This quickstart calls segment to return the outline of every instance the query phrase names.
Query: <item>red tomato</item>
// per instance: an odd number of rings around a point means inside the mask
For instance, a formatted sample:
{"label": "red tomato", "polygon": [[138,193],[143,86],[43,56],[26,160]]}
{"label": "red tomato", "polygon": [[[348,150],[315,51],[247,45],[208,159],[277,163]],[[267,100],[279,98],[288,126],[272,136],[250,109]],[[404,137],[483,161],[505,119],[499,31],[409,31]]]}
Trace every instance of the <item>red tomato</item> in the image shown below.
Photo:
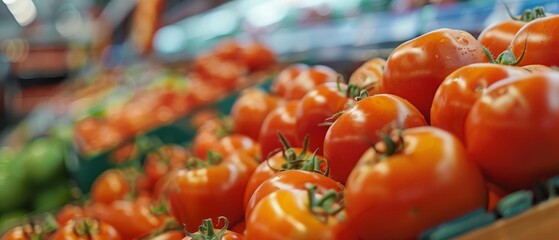
{"label": "red tomato", "polygon": [[121,237],[114,227],[104,222],[100,221],[96,219],[88,218],[77,218],[67,222],[63,225],[60,228],[51,239],[54,240],[118,240],[122,239]]}
{"label": "red tomato", "polygon": [[234,60],[238,60],[240,55],[241,54],[242,54],[243,49],[242,47],[236,40],[232,39],[227,39],[221,42],[220,42],[215,46],[214,51],[215,56],[216,56],[222,59]]}
{"label": "red tomato", "polygon": [[547,72],[553,70],[549,67],[544,65],[538,64],[534,64],[532,65],[526,65],[522,67],[524,69],[532,73],[542,73]]}
{"label": "red tomato", "polygon": [[221,160],[217,159],[209,159],[204,162],[199,163],[200,166],[179,170],[173,175],[167,192],[169,201],[173,215],[181,225],[186,225],[186,230],[192,232],[196,230],[196,226],[205,219],[210,218],[216,218],[220,216],[225,216],[234,224],[242,221],[244,213],[243,210],[243,196],[250,174],[250,167],[243,161],[238,158],[232,158],[234,154]]}
{"label": "red tomato", "polygon": [[3,235],[0,235],[0,240],[22,240],[49,239],[54,233],[57,229],[57,224],[52,218],[48,218],[41,221],[14,227],[5,232],[2,232]]}
{"label": "red tomato", "polygon": [[481,45],[471,34],[464,31],[448,29],[440,29],[425,34],[400,45],[393,51],[387,60],[384,71],[382,86],[385,93],[389,93],[397,95],[407,100],[415,106],[425,117],[428,123],[431,105],[436,91],[440,84],[450,73],[459,68],[473,63],[488,62]]}
{"label": "red tomato", "polygon": [[206,55],[201,55],[195,60],[194,65],[194,69],[195,73],[199,74],[206,82],[213,86],[217,86],[222,87],[226,89],[232,89],[238,86],[238,81],[239,77],[245,75],[248,70],[244,64],[237,61],[220,58],[214,55],[208,54],[204,54]]}
{"label": "red tomato", "polygon": [[307,171],[315,171],[323,173],[329,176],[328,167],[326,162],[322,156],[318,155],[314,155],[312,151],[307,151],[306,148],[291,148],[287,145],[283,151],[278,152],[259,164],[251,176],[247,184],[244,196],[243,206],[246,208],[254,192],[264,181],[273,176],[280,170],[284,171],[287,170],[294,170],[301,169]]}
{"label": "red tomato", "polygon": [[354,84],[363,89],[367,90],[369,96],[377,94],[382,93],[382,85],[383,73],[386,62],[386,60],[379,58],[374,58],[369,60],[362,65],[352,73],[349,80],[349,84]]}
{"label": "red tomato", "polygon": [[286,98],[287,94],[287,90],[292,83],[295,78],[303,71],[307,70],[310,66],[303,64],[292,64],[283,69],[276,77],[273,81],[271,87],[271,93],[272,93],[282,98]]}
{"label": "red tomato", "polygon": [[327,82],[336,82],[338,78],[338,73],[329,67],[321,65],[317,65],[300,72],[291,82],[291,83],[286,85],[286,93],[284,97],[285,99],[290,100],[300,99],[308,92],[318,85]]}
{"label": "red tomato", "polygon": [[228,222],[227,218],[223,217],[219,217],[219,220],[217,224],[218,226],[220,221],[224,221],[224,225],[222,229],[215,229],[211,218],[203,220],[202,224],[199,228],[200,230],[193,234],[188,234],[183,240],[208,239],[215,240],[240,240],[244,239],[243,235],[233,231],[227,230]]}
{"label": "red tomato", "polygon": [[244,63],[251,71],[265,69],[270,66],[276,61],[276,57],[274,53],[268,48],[261,43],[257,42],[250,42],[247,46],[243,48],[241,54]]}
{"label": "red tomato", "polygon": [[118,200],[123,199],[131,193],[131,187],[129,182],[125,175],[122,171],[114,169],[109,169],[101,174],[95,181],[92,186],[91,191],[91,199],[95,202],[109,204],[114,201]]}
{"label": "red tomato", "polygon": [[246,227],[245,221],[242,221],[231,228],[231,231],[238,233],[242,233],[244,234]]}
{"label": "red tomato", "polygon": [[160,212],[155,211],[154,205],[149,198],[141,197],[134,201],[124,200],[113,201],[110,205],[98,204],[94,204],[87,209],[90,216],[91,216],[114,227],[123,239],[132,239],[148,235],[155,230],[163,226],[165,222],[171,219],[170,215],[164,210]]}
{"label": "red tomato", "polygon": [[328,177],[318,173],[299,170],[290,170],[277,173],[260,184],[260,185],[253,193],[247,205],[245,217],[248,219],[254,208],[262,198],[270,194],[279,190],[292,190],[296,189],[301,190],[307,190],[307,184],[317,184],[317,194],[323,194],[332,189],[338,192],[342,192],[344,188],[341,184]]}
{"label": "red tomato", "polygon": [[148,154],[145,159],[144,166],[144,171],[149,181],[149,186],[154,186],[161,177],[173,169],[178,169],[183,167],[188,159],[191,155],[185,148],[177,145],[168,145],[162,147],[154,152]]}
{"label": "red tomato", "polygon": [[231,110],[231,116],[233,120],[234,132],[245,135],[257,140],[263,122],[268,113],[277,107],[280,103],[278,98],[274,97],[259,89],[252,88],[250,89],[244,90],[234,103]]}
{"label": "red tomato", "polygon": [[509,19],[497,23],[486,28],[482,31],[478,37],[479,42],[487,48],[491,53],[493,58],[497,58],[498,55],[507,50],[514,36],[515,36],[519,29],[523,27],[526,23],[526,22],[513,19]]}
{"label": "red tomato", "polygon": [[559,48],[559,15],[554,15],[541,18],[532,21],[528,23],[517,32],[511,43],[511,46],[515,56],[520,56],[525,49],[525,55],[520,62],[519,66],[534,64],[540,64],[548,66],[559,66],[559,59],[554,54],[550,54],[549,50]]}
{"label": "red tomato", "polygon": [[67,204],[61,209],[60,209],[56,215],[56,220],[59,225],[63,225],[64,224],[68,221],[77,217],[85,217],[86,213],[82,207],[77,206],[69,204]]}
{"label": "red tomato", "polygon": [[239,134],[231,134],[221,138],[217,144],[211,149],[225,157],[233,153],[240,151],[244,151],[248,154],[254,158],[259,157],[259,147],[257,143],[251,138],[247,136]]}
{"label": "red tomato", "polygon": [[555,175],[559,174],[559,134],[559,101],[558,97],[559,87],[559,74],[554,72],[535,74],[504,80],[491,86],[487,91],[472,107],[466,120],[465,131],[466,146],[471,157],[478,165],[488,180],[505,189],[514,190],[533,187],[536,182]]}
{"label": "red tomato", "polygon": [[468,160],[464,147],[452,134],[434,127],[420,127],[403,130],[401,137],[391,136],[394,147],[390,148],[387,140],[376,145],[376,149],[381,149],[379,145],[383,145],[385,150],[378,153],[372,148],[364,153],[359,163],[351,173],[346,184],[345,199],[348,224],[355,226],[355,230],[360,239],[416,239],[421,232],[480,208],[485,208],[487,201],[487,192],[484,180],[481,174],[474,164]]}
{"label": "red tomato", "polygon": [[412,105],[407,101],[397,96],[389,94],[379,94],[362,99],[352,107],[344,112],[330,127],[326,135],[324,142],[324,154],[330,166],[331,172],[333,179],[339,182],[344,183],[353,168],[365,150],[369,148],[371,144],[379,140],[379,132],[384,130],[391,125],[396,125],[396,127],[406,128],[427,125],[421,113]]}
{"label": "red tomato", "polygon": [[138,153],[136,147],[134,143],[126,143],[111,152],[111,161],[116,164],[120,164],[136,158]]}
{"label": "red tomato", "polygon": [[487,88],[494,83],[511,76],[520,76],[529,74],[520,68],[489,63],[479,63],[470,65],[460,68],[449,75],[442,83],[436,92],[431,110],[431,125],[448,131],[456,136],[464,143],[464,124],[471,107]]}
{"label": "red tomato", "polygon": [[[150,240],[181,240],[185,238],[186,236],[184,232],[180,230],[174,230],[170,231],[167,231],[152,237],[148,238]],[[145,238],[141,238],[142,240]]]}
{"label": "red tomato", "polygon": [[[283,239],[300,240],[325,239],[331,229],[331,225],[337,221],[336,217],[336,213],[326,214],[325,210],[315,205],[320,197],[313,193],[309,194],[307,191],[297,190],[278,190],[261,199],[259,203],[255,206],[254,210],[247,220],[247,225],[245,238],[248,240],[256,239],[255,240],[267,239],[268,240]],[[310,199],[309,195],[313,195],[313,199]]]}
{"label": "red tomato", "polygon": [[282,144],[278,137],[278,132],[282,133],[288,141],[294,145],[292,146],[300,146],[303,138],[298,138],[296,132],[296,123],[295,114],[298,103],[297,99],[286,103],[285,105],[278,107],[267,115],[262,124],[259,135],[258,140],[260,147],[260,155],[263,159],[267,159],[270,154],[282,148]]}
{"label": "red tomato", "polygon": [[193,155],[199,158],[206,158],[210,150],[214,149],[217,144],[218,144],[219,140],[230,133],[230,129],[227,119],[211,119],[200,126],[194,138],[192,147]]}

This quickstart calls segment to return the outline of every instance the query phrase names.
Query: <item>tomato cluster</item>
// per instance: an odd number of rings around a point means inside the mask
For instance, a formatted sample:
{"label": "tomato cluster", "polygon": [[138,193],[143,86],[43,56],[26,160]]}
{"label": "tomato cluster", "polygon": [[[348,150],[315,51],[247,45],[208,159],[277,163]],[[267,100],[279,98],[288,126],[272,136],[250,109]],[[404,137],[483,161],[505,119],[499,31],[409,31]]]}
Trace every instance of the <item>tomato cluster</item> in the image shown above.
{"label": "tomato cluster", "polygon": [[[98,177],[92,188],[91,201],[83,206],[67,205],[56,215],[60,230],[36,233],[28,226],[16,228],[8,233],[73,238],[87,236],[93,239],[263,239],[412,239],[432,228],[480,209],[491,211],[499,198],[513,191],[532,188],[559,173],[559,74],[550,68],[559,65],[555,57],[541,53],[557,47],[558,16],[539,16],[538,19],[525,23],[506,41],[501,34],[489,34],[499,26],[489,28],[477,39],[467,32],[450,29],[441,29],[424,34],[397,47],[387,59],[372,59],[356,70],[346,82],[330,67],[293,64],[283,69],[273,81],[269,92],[258,89],[245,89],[233,104],[231,116],[210,117],[201,122],[191,146],[162,145],[148,154],[140,172],[137,168],[110,169]],[[261,63],[271,61],[267,54],[255,54],[261,48],[254,46],[242,54],[235,42],[228,42],[211,55],[200,57],[224,60],[242,59],[248,69],[258,69]],[[227,63],[221,66],[223,71],[215,72],[201,60],[194,65],[199,74],[213,75],[217,82],[231,72]],[[480,42],[508,42],[506,49],[491,45],[490,51],[502,51],[497,60]]]}

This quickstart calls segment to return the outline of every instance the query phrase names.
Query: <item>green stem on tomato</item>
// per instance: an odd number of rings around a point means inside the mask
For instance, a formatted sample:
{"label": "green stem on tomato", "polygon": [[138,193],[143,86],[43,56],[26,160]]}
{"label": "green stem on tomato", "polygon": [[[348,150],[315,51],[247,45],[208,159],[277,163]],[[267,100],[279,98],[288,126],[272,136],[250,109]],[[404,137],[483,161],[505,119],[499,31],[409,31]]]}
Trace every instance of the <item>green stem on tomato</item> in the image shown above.
{"label": "green stem on tomato", "polygon": [[228,220],[225,216],[220,216],[218,219],[218,225],[221,220],[225,221],[224,222],[224,226],[220,230],[216,232],[213,225],[211,218],[205,219],[199,227],[199,233],[191,233],[187,232],[186,234],[194,240],[221,240],[225,234],[227,230],[228,226]]}
{"label": "green stem on tomato", "polygon": [[192,157],[188,160],[186,164],[186,168],[191,169],[198,169],[205,168],[211,166],[219,165],[223,160],[220,154],[213,151],[209,151],[208,154],[206,161],[196,157]]}
{"label": "green stem on tomato", "polygon": [[339,213],[345,208],[345,204],[343,202],[343,193],[333,190],[329,190],[318,198],[316,197],[318,188],[316,184],[311,184],[306,184],[309,201],[310,210],[317,218],[323,222],[327,221],[329,216],[335,216]]}

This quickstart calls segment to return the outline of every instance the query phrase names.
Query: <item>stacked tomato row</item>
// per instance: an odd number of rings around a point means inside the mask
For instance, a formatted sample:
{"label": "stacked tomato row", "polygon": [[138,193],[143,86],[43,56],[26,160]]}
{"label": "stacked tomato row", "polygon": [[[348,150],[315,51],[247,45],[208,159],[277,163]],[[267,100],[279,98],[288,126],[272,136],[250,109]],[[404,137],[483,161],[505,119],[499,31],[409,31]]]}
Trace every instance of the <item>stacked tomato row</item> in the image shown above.
{"label": "stacked tomato row", "polygon": [[[559,60],[546,53],[559,47],[559,16],[540,16],[526,24],[506,41],[511,47],[495,60],[473,36],[462,30],[442,29],[427,33],[396,48],[387,60],[373,58],[355,71],[347,83],[330,67],[296,64],[285,68],[274,80],[269,93],[259,89],[246,89],[235,102],[229,117],[210,117],[203,120],[190,147],[171,145],[162,146],[148,155],[141,171],[128,168],[108,170],[97,179],[92,188],[91,201],[83,206],[66,205],[57,215],[59,230],[54,232],[53,239],[77,239],[78,235],[106,239],[413,239],[426,230],[481,208],[491,212],[499,198],[513,191],[530,188],[559,173],[559,74],[549,67],[559,66]],[[37,234],[38,227],[18,227],[10,233]],[[488,29],[479,38],[494,41],[503,34],[492,37]]]}

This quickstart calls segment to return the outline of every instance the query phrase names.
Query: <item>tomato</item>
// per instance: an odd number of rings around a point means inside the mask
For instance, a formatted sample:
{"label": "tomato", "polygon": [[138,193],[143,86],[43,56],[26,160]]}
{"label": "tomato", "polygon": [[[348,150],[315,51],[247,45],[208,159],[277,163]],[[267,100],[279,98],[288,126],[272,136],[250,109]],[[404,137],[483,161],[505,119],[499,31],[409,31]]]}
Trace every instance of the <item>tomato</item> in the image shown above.
{"label": "tomato", "polygon": [[440,84],[450,73],[459,68],[473,63],[488,62],[481,45],[471,34],[460,30],[444,29],[440,29],[425,34],[402,44],[393,51],[388,58],[385,66],[382,87],[385,93],[389,93],[397,95],[407,100],[415,106],[424,116],[428,123],[431,105],[436,91]]}
{"label": "tomato", "polygon": [[5,232],[0,235],[0,240],[24,240],[45,239],[49,239],[56,230],[57,228],[56,222],[54,219],[47,217],[48,218],[41,219],[37,222],[35,218],[32,223],[14,227]]}
{"label": "tomato", "polygon": [[550,49],[557,49],[559,46],[559,15],[555,15],[536,19],[528,23],[517,32],[511,43],[512,50],[517,57],[525,50],[524,56],[520,62],[519,66],[534,64],[540,64],[548,66],[559,66],[559,59],[554,56],[554,54],[550,54]]}
{"label": "tomato", "polygon": [[212,150],[222,155],[223,156],[227,156],[231,154],[239,151],[243,151],[248,154],[254,158],[258,158],[260,155],[259,150],[259,145],[251,138],[247,136],[239,134],[231,134],[221,138],[217,144]]}
{"label": "tomato", "polygon": [[305,145],[301,148],[291,148],[288,143],[284,143],[284,149],[277,152],[267,159],[259,164],[251,176],[247,184],[244,194],[243,206],[246,208],[254,192],[264,181],[273,176],[279,171],[284,171],[288,170],[301,169],[307,171],[315,171],[330,176],[328,165],[322,156],[314,154],[313,152],[307,150]]}
{"label": "tomato", "polygon": [[231,228],[231,231],[239,233],[243,233],[244,234],[246,228],[246,224],[245,221],[242,221]]}
{"label": "tomato", "polygon": [[[317,204],[322,197],[314,193],[301,190],[279,190],[262,198],[259,203],[255,206],[254,210],[247,220],[247,225],[245,238],[248,240],[253,239],[267,239],[271,240],[276,239],[290,239],[294,240],[299,239],[303,240],[323,239],[327,236],[330,229],[330,225],[337,221],[336,217],[337,213],[335,209],[337,206],[327,208]],[[337,200],[336,195],[329,195],[331,200]]]}
{"label": "tomato", "polygon": [[85,217],[86,213],[82,207],[77,206],[69,204],[67,204],[59,210],[56,216],[56,220],[59,225],[63,225],[64,224],[68,221],[77,217]]}
{"label": "tomato", "polygon": [[334,120],[335,115],[338,114],[355,103],[354,98],[348,90],[348,86],[343,83],[328,82],[317,86],[316,88],[306,94],[301,100],[297,107],[295,116],[296,118],[296,139],[304,139],[308,134],[309,138],[309,149],[313,151],[318,148],[317,154],[323,155],[323,147],[324,139],[330,125]]}
{"label": "tomato", "polygon": [[261,150],[260,155],[262,158],[267,159],[271,153],[273,153],[277,150],[282,148],[282,144],[278,137],[278,132],[281,132],[287,140],[295,146],[299,146],[303,138],[298,138],[296,134],[296,124],[295,113],[298,105],[298,101],[294,100],[286,103],[285,105],[281,106],[270,112],[264,120],[259,134],[258,141]]}
{"label": "tomato", "polygon": [[199,158],[205,158],[208,156],[208,152],[214,148],[218,143],[221,138],[229,134],[231,130],[227,119],[211,119],[200,126],[194,138],[192,147],[193,155]]}
{"label": "tomato", "polygon": [[182,168],[190,156],[190,153],[183,147],[176,145],[168,145],[160,148],[154,152],[148,154],[145,159],[144,166],[144,172],[145,172],[149,182],[148,186],[154,186],[161,177],[172,169],[177,169]]}
{"label": "tomato", "polygon": [[529,74],[520,68],[489,63],[479,63],[470,65],[460,68],[449,75],[440,85],[435,95],[431,109],[431,125],[448,131],[455,135],[464,143],[464,124],[468,113],[471,107],[487,88],[494,83],[511,76],[520,76]]}
{"label": "tomato", "polygon": [[553,70],[549,67],[544,65],[538,64],[534,64],[532,65],[526,65],[522,67],[524,69],[532,73],[542,73],[547,72]]}
{"label": "tomato", "polygon": [[208,54],[204,54],[196,58],[194,62],[194,69],[195,73],[199,74],[206,82],[213,86],[217,86],[222,87],[226,89],[232,89],[238,86],[239,77],[245,75],[248,70],[245,65],[237,61],[225,59],[220,58],[214,55]]}
{"label": "tomato", "polygon": [[487,201],[487,192],[484,180],[480,172],[474,164],[468,160],[466,150],[459,140],[446,131],[432,127],[418,127],[403,130],[401,135],[390,136],[375,146],[378,151],[371,148],[364,153],[359,163],[351,173],[346,184],[345,199],[348,224],[353,225],[360,239],[413,239],[418,237],[421,232],[480,208],[485,208]]}
{"label": "tomato", "polygon": [[289,85],[291,85],[294,79],[302,72],[308,69],[310,66],[303,64],[291,64],[282,70],[276,77],[273,81],[270,89],[271,93],[276,95],[282,98],[286,98]]}
{"label": "tomato", "polygon": [[127,200],[118,200],[113,202],[109,205],[100,204],[98,203],[94,204],[87,209],[88,214],[93,217],[114,227],[123,239],[132,239],[147,235],[157,229],[163,226],[171,218],[164,209],[161,211],[155,211],[161,209],[156,209],[154,205],[148,197],[141,197],[133,201]]}
{"label": "tomato", "polygon": [[274,53],[270,49],[259,42],[252,42],[245,46],[242,50],[241,55],[244,63],[251,71],[257,70],[261,70],[265,69],[270,66],[276,61],[276,57]]}
{"label": "tomato", "polygon": [[51,239],[54,240],[118,240],[122,239],[121,237],[114,227],[104,222],[100,221],[96,219],[88,218],[77,218],[66,222],[54,235]]}
{"label": "tomato", "polygon": [[214,55],[222,59],[234,60],[238,60],[241,53],[242,53],[243,49],[241,45],[236,40],[232,39],[227,39],[225,40],[220,42],[215,46],[214,51]]}
{"label": "tomato", "polygon": [[262,90],[254,88],[244,90],[234,103],[231,110],[231,116],[233,120],[233,127],[235,132],[241,134],[251,137],[253,139],[257,140],[263,122],[268,113],[277,107],[280,103],[279,99],[268,94]]}
{"label": "tomato", "polygon": [[478,37],[479,42],[485,46],[491,53],[493,58],[497,58],[498,55],[507,50],[513,38],[516,34],[526,23],[526,22],[513,19],[509,19],[507,20],[501,21],[486,28],[482,31]]}
{"label": "tomato", "polygon": [[368,95],[371,96],[375,94],[382,93],[382,86],[381,86],[383,75],[384,67],[386,63],[386,60],[379,58],[374,58],[367,61],[352,73],[349,80],[348,84],[354,84],[363,89],[367,89]]}
{"label": "tomato", "polygon": [[218,217],[218,226],[220,221],[224,221],[224,225],[222,229],[215,229],[211,218],[203,220],[202,224],[197,232],[192,234],[187,233],[187,236],[183,240],[207,239],[218,240],[240,240],[244,239],[243,235],[233,231],[227,230],[228,226],[228,222],[227,218],[223,217]]}
{"label": "tomato", "polygon": [[234,154],[223,159],[219,158],[215,159],[210,156],[209,160],[203,161],[199,160],[197,163],[189,168],[178,170],[171,178],[167,193],[172,213],[181,225],[186,225],[186,230],[192,232],[196,230],[196,226],[204,219],[209,218],[216,218],[220,216],[226,216],[233,225],[243,220],[243,196],[250,174],[250,168],[245,162],[233,157]]}
{"label": "tomato", "polygon": [[352,107],[344,112],[330,127],[326,134],[324,142],[324,156],[328,161],[333,179],[339,182],[344,183],[353,168],[365,150],[371,146],[371,144],[379,140],[378,133],[395,124],[397,127],[406,128],[427,125],[421,113],[412,105],[407,101],[397,96],[389,94],[378,94],[363,99],[359,101]]}
{"label": "tomato", "polygon": [[152,240],[181,240],[185,238],[186,236],[183,231],[179,230],[170,230],[172,231],[167,231],[151,237],[147,239]]}
{"label": "tomato", "polygon": [[304,70],[297,75],[291,82],[291,83],[286,85],[286,93],[284,97],[285,99],[290,100],[301,99],[307,92],[311,90],[316,86],[323,83],[328,82],[336,82],[338,78],[338,73],[329,67],[322,65],[316,65]]}
{"label": "tomato", "polygon": [[292,190],[296,189],[303,190],[307,190],[306,185],[309,183],[317,185],[317,194],[323,194],[332,189],[338,192],[342,192],[344,188],[341,184],[326,176],[319,173],[300,170],[290,170],[288,171],[279,172],[261,183],[251,196],[246,208],[246,219],[248,219],[254,208],[262,198],[270,194],[279,190]]}
{"label": "tomato", "polygon": [[111,162],[116,164],[120,164],[136,158],[138,154],[138,151],[134,143],[130,142],[123,145],[117,148],[111,152]]}
{"label": "tomato", "polygon": [[489,181],[506,190],[515,190],[532,187],[536,183],[559,173],[559,135],[555,134],[559,131],[559,99],[557,98],[559,90],[559,74],[552,71],[547,73],[533,74],[504,80],[489,87],[486,92],[472,107],[466,120],[465,131],[466,146],[471,157],[478,165]]}
{"label": "tomato", "polygon": [[92,186],[91,191],[91,199],[95,202],[109,204],[114,201],[122,199],[129,195],[131,191],[131,187],[129,182],[125,175],[122,171],[114,169],[109,169],[101,174],[95,181]]}

